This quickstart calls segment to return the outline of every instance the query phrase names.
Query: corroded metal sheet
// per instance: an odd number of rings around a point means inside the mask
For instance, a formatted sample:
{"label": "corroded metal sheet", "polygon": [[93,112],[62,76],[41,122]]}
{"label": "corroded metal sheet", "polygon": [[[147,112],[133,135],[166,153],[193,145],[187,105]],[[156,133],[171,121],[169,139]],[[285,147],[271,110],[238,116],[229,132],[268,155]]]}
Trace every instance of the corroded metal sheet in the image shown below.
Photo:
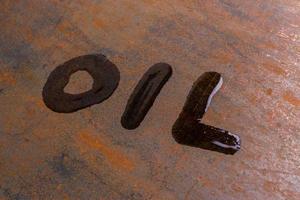
{"label": "corroded metal sheet", "polygon": [[[120,1],[104,0],[48,0],[2,0],[0,6],[0,179],[0,199],[187,199],[191,200],[206,199],[283,199],[300,200],[300,145],[300,47],[300,5],[298,0],[171,0],[124,0]],[[53,112],[46,107],[42,99],[42,89],[51,71],[58,65],[77,56],[96,53],[105,54],[120,70],[121,80],[115,93],[104,102],[71,114],[61,114]],[[202,122],[238,133],[242,141],[241,150],[233,156],[177,144],[171,135],[171,129],[181,110],[193,82],[205,71],[216,71],[222,74],[225,83],[213,100]],[[161,92],[143,122],[137,129],[130,131],[122,128],[120,120],[130,94],[142,75],[149,67],[158,62],[164,62],[173,66],[173,76]],[[74,81],[74,88],[79,87],[85,80]]]}

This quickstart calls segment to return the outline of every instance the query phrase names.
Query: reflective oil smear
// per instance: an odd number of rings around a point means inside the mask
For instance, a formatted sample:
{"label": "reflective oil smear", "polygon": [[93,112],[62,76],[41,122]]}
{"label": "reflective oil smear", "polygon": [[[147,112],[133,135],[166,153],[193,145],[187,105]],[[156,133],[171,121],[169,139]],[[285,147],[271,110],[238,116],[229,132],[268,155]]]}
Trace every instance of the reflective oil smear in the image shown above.
{"label": "reflective oil smear", "polygon": [[170,65],[163,63],[159,63],[152,66],[143,76],[135,88],[129,99],[126,107],[121,119],[121,123],[124,128],[129,129],[134,129],[138,127],[142,121],[153,104],[157,96],[162,88],[169,79],[172,74],[172,69]]}
{"label": "reflective oil smear", "polygon": [[227,154],[233,154],[240,149],[240,139],[238,136],[231,133],[225,130],[200,123],[203,117],[208,108],[212,98],[220,88],[223,82],[223,80],[220,74],[216,72],[206,72],[198,78],[198,79],[194,84],[188,96],[182,111],[179,116],[172,128],[172,133],[174,138],[178,143],[195,147],[216,151]]}
{"label": "reflective oil smear", "polygon": [[[100,103],[109,98],[113,93],[117,87],[120,79],[119,69],[103,55],[99,54],[93,55],[87,55],[74,58],[57,67],[51,72],[43,89],[43,99],[47,107],[56,112],[65,113],[74,112],[92,105]],[[221,75],[216,72],[206,72],[197,79],[192,88],[188,96],[182,111],[172,128],[172,133],[175,140],[181,144],[215,151],[227,154],[233,154],[240,149],[240,137],[222,129],[203,124],[201,121],[210,104],[212,98],[220,88],[223,82]],[[127,129],[134,129],[138,127],[145,117],[163,87],[172,75],[172,70],[171,66],[165,63],[157,63],[151,67],[143,76],[133,91],[128,101],[124,112],[121,119],[122,126]],[[80,70],[84,70],[88,72],[94,80],[92,89],[86,92],[78,94],[69,94],[64,92],[64,88],[68,84],[70,76]]]}
{"label": "reflective oil smear", "polygon": [[[120,79],[120,74],[118,68],[103,55],[99,54],[95,54],[91,55],[86,55],[77,57],[72,59],[57,67],[53,70],[49,76],[47,81],[43,89],[43,99],[47,107],[56,112],[63,113],[69,113],[100,103],[109,98],[117,87]],[[81,70],[86,71],[90,74],[94,81],[92,87],[89,91],[77,94],[73,94],[65,93],[64,89],[68,83],[71,75],[76,72]]]}

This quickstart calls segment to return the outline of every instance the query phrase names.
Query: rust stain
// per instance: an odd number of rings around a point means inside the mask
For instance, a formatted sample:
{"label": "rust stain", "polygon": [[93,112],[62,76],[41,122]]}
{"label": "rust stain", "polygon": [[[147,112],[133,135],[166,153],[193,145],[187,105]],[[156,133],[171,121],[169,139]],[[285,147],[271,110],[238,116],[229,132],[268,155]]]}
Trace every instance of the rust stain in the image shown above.
{"label": "rust stain", "polygon": [[272,63],[264,63],[263,66],[268,70],[273,73],[277,75],[285,76],[286,74],[285,70],[284,70],[278,66]]}
{"label": "rust stain", "polygon": [[104,20],[99,19],[95,19],[94,18],[93,23],[97,28],[103,28],[105,25],[106,24],[102,21]]}
{"label": "rust stain", "polygon": [[266,113],[266,118],[269,123],[272,123],[274,120],[276,115],[275,115],[274,111],[270,111]]}
{"label": "rust stain", "polygon": [[283,99],[293,105],[297,107],[299,107],[300,105],[300,99],[296,97],[295,96],[292,91],[286,91],[284,95],[283,94]]}
{"label": "rust stain", "polygon": [[264,189],[269,192],[275,192],[279,190],[277,183],[276,183],[269,181],[265,181],[264,185],[263,186]]}
{"label": "rust stain", "polygon": [[229,63],[233,61],[233,57],[232,54],[229,54],[223,51],[219,51],[217,52],[212,56],[214,57],[218,60],[220,60],[220,62],[225,63]]}
{"label": "rust stain", "polygon": [[[299,189],[292,184],[300,185],[294,175],[299,173],[295,156],[299,150],[296,146],[279,148],[280,154],[275,151],[273,156],[267,156],[274,150],[274,146],[264,144],[270,141],[277,146],[295,135],[294,127],[299,128],[297,115],[291,114],[286,121],[289,111],[286,107],[298,108],[300,99],[297,82],[295,81],[300,48],[296,40],[299,17],[294,14],[299,10],[296,1],[281,1],[280,5],[276,5],[270,0],[259,0],[255,3],[246,1],[218,0],[200,2],[196,0],[172,1],[145,0],[133,2],[129,0],[119,1],[64,1],[56,0],[44,2],[36,1],[14,1],[4,0],[0,7],[1,17],[1,33],[5,39],[0,46],[0,89],[5,90],[1,95],[0,114],[1,150],[1,187],[20,192],[20,198],[45,199],[53,194],[55,199],[77,199],[83,196],[98,200],[104,192],[107,199],[183,199],[186,193],[187,199],[223,199],[225,191],[227,198],[246,199],[256,199],[262,196],[274,199],[279,196],[284,199],[300,199]],[[175,111],[170,108],[157,111],[166,118],[154,126],[162,128],[159,134],[153,127],[154,121],[145,120],[143,128],[137,130],[131,137],[138,139],[139,143],[117,146],[106,134],[121,131],[117,125],[118,121],[109,121],[101,114],[119,113],[128,98],[128,92],[148,66],[161,61],[172,64],[176,73],[161,100],[156,106],[161,106],[170,101],[176,110],[180,110],[189,89],[193,79],[206,70],[215,70],[223,73],[227,80],[218,101],[213,102],[214,107],[209,110],[206,120],[213,124],[226,123],[230,130],[240,132],[245,141],[242,152],[233,157],[223,157],[211,152],[185,148],[174,143],[170,137],[170,120],[175,119]],[[45,77],[51,68],[34,68],[33,66],[42,67],[41,63],[52,66],[76,56],[95,52],[106,47],[122,72],[123,81],[120,86],[126,88],[122,92],[116,91],[115,95],[102,105],[80,111],[71,115],[57,114],[46,108],[41,96],[41,91]],[[43,167],[47,158],[55,156],[62,147],[87,164],[88,170],[80,170],[80,177],[61,182],[54,177],[47,167]],[[157,148],[145,149],[145,145],[149,145],[149,141],[154,144],[158,143]],[[104,181],[103,190],[99,189],[98,178]],[[14,63],[22,63],[23,68],[13,69]],[[262,120],[249,120],[256,115],[260,115]],[[221,178],[225,173],[233,179]],[[117,198],[111,189],[118,190]],[[23,179],[28,183],[24,189]],[[99,154],[103,160],[103,165],[99,160]],[[279,94],[281,102],[275,97]],[[2,195],[0,199],[10,198]],[[249,184],[254,185],[249,191]],[[70,194],[70,189],[77,192]],[[276,82],[276,88],[271,85]],[[248,122],[241,125],[241,121]],[[287,170],[290,174],[284,175]]]}
{"label": "rust stain", "polygon": [[14,85],[16,84],[16,80],[14,76],[14,75],[9,72],[3,72],[1,73],[0,74],[0,82],[2,82],[10,85]]}
{"label": "rust stain", "polygon": [[277,45],[272,42],[266,41],[268,42],[263,43],[262,46],[263,48],[276,49],[278,48]]}
{"label": "rust stain", "polygon": [[46,38],[48,39],[46,41],[43,36],[35,36],[32,41],[31,44],[33,46],[37,49],[40,50],[46,49],[52,46],[53,44],[52,38],[50,37]]}
{"label": "rust stain", "polygon": [[41,109],[45,109],[46,107],[41,97],[32,96],[26,95],[23,96],[23,97],[27,102],[32,103],[33,103]]}
{"label": "rust stain", "polygon": [[70,28],[70,24],[66,21],[63,21],[59,23],[57,27],[57,30],[64,34],[68,33],[68,31],[66,31]]}
{"label": "rust stain", "polygon": [[76,37],[78,33],[79,32],[76,32],[74,27],[73,26],[71,22],[64,20],[60,22],[57,27],[57,30],[66,37],[73,38],[71,37]]}
{"label": "rust stain", "polygon": [[269,88],[264,92],[268,95],[271,96],[273,92],[271,88]]}
{"label": "rust stain", "polygon": [[114,166],[128,171],[132,171],[135,167],[134,168],[134,163],[130,160],[122,153],[110,147],[110,145],[107,145],[107,141],[104,141],[98,137],[94,136],[91,134],[91,130],[87,129],[85,129],[80,131],[78,139],[87,145],[91,148],[95,149],[101,152],[110,163]]}
{"label": "rust stain", "polygon": [[233,184],[232,186],[232,190],[235,192],[240,193],[244,193],[245,191],[242,187],[237,184]]}
{"label": "rust stain", "polygon": [[252,105],[257,105],[255,104],[260,103],[261,99],[261,97],[257,94],[259,93],[254,93],[245,95],[247,97],[249,101]]}
{"label": "rust stain", "polygon": [[202,185],[204,187],[209,187],[210,188],[214,186],[213,182],[208,178],[207,178],[203,176],[199,176],[198,179],[198,180]]}

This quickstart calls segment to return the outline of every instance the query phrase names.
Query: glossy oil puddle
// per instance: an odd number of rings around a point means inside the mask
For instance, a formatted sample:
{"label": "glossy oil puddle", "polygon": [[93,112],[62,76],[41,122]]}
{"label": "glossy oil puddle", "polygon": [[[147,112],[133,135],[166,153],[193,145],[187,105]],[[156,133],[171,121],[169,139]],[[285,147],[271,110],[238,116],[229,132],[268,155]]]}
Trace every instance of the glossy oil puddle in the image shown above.
{"label": "glossy oil puddle", "polygon": [[[70,113],[103,102],[113,94],[119,83],[120,77],[118,68],[103,55],[99,54],[91,54],[74,58],[57,67],[49,76],[47,81],[43,89],[43,99],[48,108],[56,112],[65,113]],[[241,140],[238,136],[226,130],[201,123],[203,117],[210,105],[213,97],[221,87],[223,83],[223,79],[219,73],[215,72],[205,72],[195,82],[187,98],[183,108],[172,128],[172,134],[175,140],[180,144],[220,152],[226,154],[233,154],[240,149]],[[157,63],[148,69],[136,86],[130,96],[123,114],[121,118],[121,125],[125,128],[129,130],[138,128],[150,109],[153,105],[162,88],[170,78],[172,74],[172,67],[165,63]],[[83,83],[82,79],[88,81]],[[68,86],[73,84],[74,88]]]}

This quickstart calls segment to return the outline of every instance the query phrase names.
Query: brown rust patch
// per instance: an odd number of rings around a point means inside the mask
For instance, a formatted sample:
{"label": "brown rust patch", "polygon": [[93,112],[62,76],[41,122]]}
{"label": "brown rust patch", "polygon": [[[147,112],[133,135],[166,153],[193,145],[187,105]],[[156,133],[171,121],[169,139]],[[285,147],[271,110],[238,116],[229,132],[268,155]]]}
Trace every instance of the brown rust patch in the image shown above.
{"label": "brown rust patch", "polygon": [[271,88],[269,88],[265,91],[267,95],[271,96],[273,92]]}
{"label": "brown rust patch", "polygon": [[44,103],[41,97],[32,96],[28,95],[22,95],[26,102],[36,104],[34,105],[38,106],[38,108],[42,110],[46,108]]}
{"label": "brown rust patch", "polygon": [[98,28],[102,28],[106,25],[105,24],[102,19],[94,19],[93,21],[93,25]]}
{"label": "brown rust patch", "polygon": [[16,84],[16,80],[14,76],[14,75],[9,72],[1,72],[0,75],[0,83],[5,83],[10,85],[14,85]]}
{"label": "brown rust patch", "polygon": [[264,63],[263,66],[269,71],[277,75],[285,76],[286,74],[285,70],[284,70],[275,64],[273,63],[267,62],[269,63]]}
{"label": "brown rust patch", "polygon": [[271,125],[273,123],[276,116],[275,112],[274,111],[270,111],[266,113],[266,119]]}
{"label": "brown rust patch", "polygon": [[228,53],[224,51],[218,51],[212,56],[215,58],[221,63],[229,63],[233,62],[234,59],[232,54]]}
{"label": "brown rust patch", "polygon": [[265,190],[269,192],[275,192],[279,190],[278,185],[278,183],[277,182],[265,181],[263,185],[264,190]]}
{"label": "brown rust patch", "polygon": [[203,176],[199,176],[198,179],[198,180],[202,185],[204,187],[208,187],[209,188],[214,186],[214,184],[212,180],[209,180],[211,179]]}
{"label": "brown rust patch", "polygon": [[292,91],[286,91],[284,95],[283,94],[283,99],[293,105],[299,107],[300,105],[300,99],[296,97],[295,96]]}
{"label": "brown rust patch", "polygon": [[244,193],[245,191],[241,186],[235,183],[234,183],[231,188],[233,192],[240,193]]}
{"label": "brown rust patch", "polygon": [[82,142],[88,146],[93,149],[95,149],[102,153],[105,157],[112,165],[113,166],[123,169],[127,171],[132,171],[135,167],[134,168],[134,163],[125,155],[112,147],[111,148],[111,144],[108,144],[108,142],[101,138],[92,135],[92,131],[88,129],[84,129],[79,132],[79,136],[78,139]]}

